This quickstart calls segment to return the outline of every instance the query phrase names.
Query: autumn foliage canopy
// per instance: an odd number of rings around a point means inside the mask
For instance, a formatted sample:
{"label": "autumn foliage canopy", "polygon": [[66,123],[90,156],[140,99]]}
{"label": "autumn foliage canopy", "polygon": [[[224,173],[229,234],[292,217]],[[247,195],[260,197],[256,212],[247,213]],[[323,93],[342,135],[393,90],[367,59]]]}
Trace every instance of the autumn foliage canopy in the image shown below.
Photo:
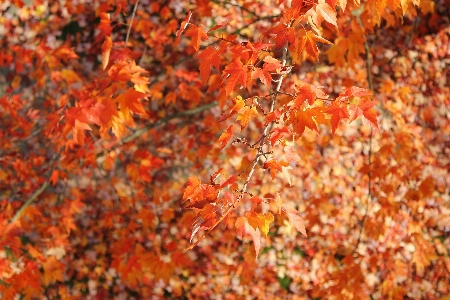
{"label": "autumn foliage canopy", "polygon": [[140,1],[136,0],[46,1],[5,0],[0,5],[0,299],[450,299],[450,25],[447,0],[244,0]]}

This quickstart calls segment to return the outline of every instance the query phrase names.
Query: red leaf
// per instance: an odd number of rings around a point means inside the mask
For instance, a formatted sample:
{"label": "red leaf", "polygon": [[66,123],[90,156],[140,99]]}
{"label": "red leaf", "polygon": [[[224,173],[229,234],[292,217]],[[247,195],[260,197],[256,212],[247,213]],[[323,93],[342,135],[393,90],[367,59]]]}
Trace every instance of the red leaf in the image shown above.
{"label": "red leaf", "polygon": [[278,162],[277,160],[271,160],[266,162],[265,162],[263,166],[264,169],[270,169],[270,173],[272,177],[272,179],[274,179],[276,174],[276,171],[282,172],[282,167],[290,166],[289,165],[287,162],[283,161]]}
{"label": "red leaf", "polygon": [[182,23],[179,30],[176,33],[177,38],[179,38],[183,32],[186,28],[189,22],[192,15],[192,11],[190,11],[183,22]]}
{"label": "red leaf", "polygon": [[189,36],[192,37],[192,45],[196,51],[197,52],[199,51],[200,45],[201,40],[205,40],[208,39],[208,36],[205,31],[204,31],[202,26],[198,27],[195,25],[191,24],[191,27],[186,31],[185,36]]}
{"label": "red leaf", "polygon": [[241,61],[239,59],[235,59],[233,62],[226,66],[221,76],[227,78],[226,86],[225,87],[227,97],[234,89],[237,84],[238,84],[242,85],[245,89],[246,85],[247,79],[247,67],[243,65]]}
{"label": "red leaf", "polygon": [[219,54],[224,51],[220,49],[218,50],[214,49],[214,47],[210,46],[209,46],[198,55],[198,58],[200,62],[199,71],[200,69],[200,75],[204,84],[206,84],[208,81],[210,74],[210,67],[213,66],[217,69],[219,69],[220,65],[220,61]]}
{"label": "red leaf", "polygon": [[341,120],[344,119],[349,118],[349,114],[348,111],[347,106],[336,101],[333,104],[328,107],[325,111],[325,113],[331,114],[331,118],[332,132],[334,134]]}
{"label": "red leaf", "polygon": [[271,134],[269,139],[271,143],[272,146],[280,139],[282,135],[290,133],[287,127],[283,126],[284,127],[278,128],[278,127],[273,129],[270,134]]}
{"label": "red leaf", "polygon": [[222,183],[221,182],[220,188],[223,188],[229,185],[233,186],[236,182],[238,179],[239,178],[235,175],[231,175],[233,176],[230,176],[227,180]]}

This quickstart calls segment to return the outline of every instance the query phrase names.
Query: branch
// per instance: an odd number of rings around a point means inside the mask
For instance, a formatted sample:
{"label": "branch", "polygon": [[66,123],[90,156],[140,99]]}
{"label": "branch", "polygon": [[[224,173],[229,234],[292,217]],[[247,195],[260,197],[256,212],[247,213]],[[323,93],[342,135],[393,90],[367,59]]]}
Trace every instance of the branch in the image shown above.
{"label": "branch", "polygon": [[125,44],[128,44],[129,37],[130,35],[131,29],[134,19],[137,9],[139,2],[139,0],[137,0],[134,7],[131,19],[130,24],[128,28],[127,35],[126,34]]}
{"label": "branch", "polygon": [[[369,147],[368,163],[369,167],[368,178],[369,176],[368,187],[368,196],[366,208],[365,212],[361,221],[360,222],[360,231],[358,237],[357,242],[352,253],[356,252],[361,240],[362,233],[364,229],[365,221],[369,210],[369,206],[371,202],[372,195],[371,193],[372,179],[371,166],[372,146],[373,130],[371,126],[370,130]],[[360,18],[360,14],[355,14],[356,18],[361,28],[364,35],[365,56],[366,56],[365,60],[367,76],[367,80],[369,85],[370,90],[374,91],[371,73],[370,58],[370,48],[368,42],[367,37],[364,32],[364,26]]]}
{"label": "branch", "polygon": [[[205,233],[196,241],[184,250],[183,252],[190,250],[197,246],[214,228],[224,220],[235,207],[235,206],[243,197],[244,193],[246,193],[247,188],[251,178],[260,159],[260,157],[264,155],[263,148],[266,138],[268,134],[269,128],[273,122],[269,122],[264,128],[262,136],[260,140],[258,150],[256,156],[251,165],[250,171],[245,181],[243,186],[235,200],[228,208],[225,212]],[[283,75],[279,75],[281,76],[278,82],[275,92],[271,94],[272,98],[270,112],[274,111],[275,104],[277,96],[280,90],[283,79]],[[286,63],[287,49],[287,42],[283,48],[283,52],[282,63],[284,67]]]}
{"label": "branch", "polygon": [[226,6],[227,5],[234,6],[241,10],[245,11],[250,14],[253,15],[255,15],[254,12],[247,8],[238,4],[233,3],[226,1],[222,1],[222,2],[215,0],[211,1],[219,5],[221,5],[222,4]]}
{"label": "branch", "polygon": [[45,181],[38,190],[36,190],[33,194],[23,205],[15,214],[11,220],[10,223],[12,223],[18,220],[27,207],[36,199],[49,187],[50,183],[50,177],[53,171],[53,168],[51,168],[51,164],[56,160],[59,158],[61,153],[55,153],[52,158],[48,164],[50,167],[47,178]]}
{"label": "branch", "polygon": [[134,133],[124,138],[120,141],[120,144],[124,144],[129,142],[141,136],[141,135],[149,130],[166,123],[173,119],[182,117],[191,116],[195,115],[203,111],[207,110],[216,106],[217,105],[216,101],[190,110],[180,112],[167,116],[158,120],[155,122],[135,131]]}
{"label": "branch", "polygon": [[47,179],[38,190],[36,190],[33,194],[24,204],[15,214],[10,223],[12,223],[18,220],[26,208],[39,196],[45,191],[50,184],[49,179]]}

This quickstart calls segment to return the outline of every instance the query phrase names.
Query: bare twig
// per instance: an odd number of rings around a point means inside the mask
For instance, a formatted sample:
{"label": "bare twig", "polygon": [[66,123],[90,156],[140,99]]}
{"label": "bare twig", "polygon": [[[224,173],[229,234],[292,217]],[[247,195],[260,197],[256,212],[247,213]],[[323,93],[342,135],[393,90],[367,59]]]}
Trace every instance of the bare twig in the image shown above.
{"label": "bare twig", "polygon": [[125,41],[125,44],[128,44],[129,37],[130,35],[131,29],[134,19],[137,9],[139,2],[139,0],[137,0],[134,7],[130,22],[130,25],[129,25]]}
{"label": "bare twig", "polygon": [[11,220],[10,222],[12,223],[18,220],[27,207],[36,199],[49,187],[50,183],[50,177],[53,171],[53,169],[51,166],[52,163],[60,157],[60,154],[55,153],[49,163],[50,168],[48,172],[47,178],[38,190],[35,191],[32,195],[15,214]]}
{"label": "bare twig", "polygon": [[[357,241],[356,245],[355,245],[353,253],[356,252],[361,240],[362,235],[364,228],[366,218],[369,210],[369,206],[371,202],[372,196],[371,192],[372,180],[371,163],[372,149],[372,145],[373,131],[371,126],[370,131],[369,145],[368,162],[369,168],[368,177],[369,181],[368,182],[368,197],[365,212],[361,221],[360,222],[360,230]],[[364,33],[364,29],[363,24],[360,18],[360,15],[356,15],[356,18],[363,32],[365,39],[364,45],[365,47],[365,57],[366,55],[365,61],[366,65],[367,79],[369,86],[370,90],[374,91],[371,72],[370,61],[370,49],[367,37]]]}
{"label": "bare twig", "polygon": [[191,116],[192,116],[209,109],[214,107],[218,104],[216,102],[212,102],[212,103],[207,104],[190,110],[179,112],[175,114],[167,116],[158,120],[157,121],[137,130],[132,134],[124,138],[120,141],[120,144],[124,144],[129,142],[139,137],[144,133],[151,129],[166,123],[173,119],[182,117]]}

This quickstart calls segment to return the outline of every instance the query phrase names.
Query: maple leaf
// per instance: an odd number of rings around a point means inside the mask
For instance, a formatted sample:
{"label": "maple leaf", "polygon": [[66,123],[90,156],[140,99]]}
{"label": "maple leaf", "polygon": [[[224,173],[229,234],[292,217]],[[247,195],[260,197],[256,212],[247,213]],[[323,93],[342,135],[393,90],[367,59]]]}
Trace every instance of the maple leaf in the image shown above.
{"label": "maple leaf", "polygon": [[312,115],[313,110],[309,109],[307,109],[303,111],[301,110],[297,110],[293,113],[291,113],[287,122],[286,121],[286,125],[292,125],[293,131],[293,132],[299,136],[301,136],[303,133],[306,127],[307,127],[312,130],[318,132],[318,129],[316,124],[314,120],[313,119],[313,113]]}
{"label": "maple leaf", "polygon": [[338,97],[335,101],[342,102],[347,101],[350,97],[354,96],[355,97],[369,97],[373,95],[371,91],[366,89],[353,86],[348,88],[347,88],[342,92],[340,93]]}
{"label": "maple leaf", "polygon": [[252,72],[251,77],[252,79],[259,78],[264,85],[268,87],[270,87],[270,86],[272,79],[270,72],[263,68],[263,69],[256,67]]}
{"label": "maple leaf", "polygon": [[189,23],[190,19],[192,15],[192,11],[191,10],[185,18],[185,19],[181,24],[180,29],[176,32],[176,36],[178,39],[186,28]]}
{"label": "maple leaf", "polygon": [[342,9],[343,12],[345,12],[345,9],[347,4],[347,0],[339,0],[339,5]]}
{"label": "maple leaf", "polygon": [[271,33],[276,35],[275,42],[275,46],[276,48],[280,48],[282,47],[288,42],[293,45],[295,44],[295,35],[294,28],[290,27],[283,23],[280,23],[279,25],[272,29]]}
{"label": "maple leaf", "polygon": [[331,118],[332,132],[334,134],[341,120],[344,119],[349,118],[349,114],[348,111],[347,106],[336,101],[333,104],[326,108],[325,113],[331,114]]}
{"label": "maple leaf", "polygon": [[282,200],[279,193],[277,191],[274,201],[274,203],[278,211],[278,215],[279,214],[281,213],[282,205]]}
{"label": "maple leaf", "polygon": [[320,3],[315,6],[315,8],[317,15],[317,20],[316,24],[320,25],[322,23],[322,19],[333,25],[337,28],[336,17],[336,11],[327,3]]}
{"label": "maple leaf", "polygon": [[253,240],[256,254],[256,258],[258,257],[261,245],[260,236],[260,232],[259,228],[255,228],[250,225],[247,218],[245,217],[240,217],[236,219],[235,225],[236,231],[238,235],[239,236],[243,239],[245,236],[249,235]]}
{"label": "maple leaf", "polygon": [[222,183],[221,182],[220,188],[223,188],[229,185],[232,187],[237,185],[236,182],[238,179],[239,178],[235,175],[231,175],[229,178]]}
{"label": "maple leaf", "polygon": [[245,213],[245,217],[247,218],[247,222],[255,229],[259,229],[262,234],[263,234],[266,238],[270,227],[270,224],[274,221],[274,217],[272,213],[268,212],[264,214],[260,214],[253,211],[249,211]]}
{"label": "maple leaf", "polygon": [[251,118],[259,116],[258,115],[258,111],[257,113],[256,107],[252,107],[244,106],[245,107],[241,108],[238,114],[236,121],[241,121],[241,132],[247,126],[251,119]]}
{"label": "maple leaf", "polygon": [[282,156],[283,160],[284,160],[290,164],[290,163],[294,163],[300,160],[300,158],[296,151],[295,150],[295,146],[293,145],[288,145],[283,148],[284,152],[284,153]]}
{"label": "maple leaf", "polygon": [[103,44],[102,45],[102,64],[103,70],[105,70],[109,62],[110,55],[112,47],[112,41],[110,36],[107,36]]}
{"label": "maple leaf", "polygon": [[188,180],[183,196],[183,202],[190,200],[191,204],[188,208],[201,208],[207,203],[213,202],[216,199],[217,195],[216,189],[212,185],[202,184],[198,177],[192,176],[188,178]]}
{"label": "maple leaf", "polygon": [[58,181],[59,177],[59,171],[57,170],[53,170],[51,175],[49,179],[49,180],[52,184],[54,187]]}
{"label": "maple leaf", "polygon": [[282,169],[282,173],[281,173],[284,178],[286,179],[289,184],[289,186],[293,186],[292,185],[291,177],[289,171],[290,170],[294,169],[290,166],[283,166]]}
{"label": "maple leaf", "polygon": [[47,286],[52,283],[58,281],[63,281],[63,277],[64,265],[63,263],[57,260],[55,256],[51,256],[47,258],[47,259],[43,264],[44,273],[42,279],[45,285],[47,285]]}
{"label": "maple leaf", "polygon": [[130,87],[125,93],[119,95],[115,100],[118,104],[120,110],[125,116],[129,116],[131,113],[135,113],[146,114],[146,112],[140,100],[148,95],[139,92]]}
{"label": "maple leaf", "polygon": [[265,70],[269,72],[274,71],[283,66],[281,62],[277,59],[276,59],[269,55],[268,55],[264,57],[263,61],[265,62],[263,68]]}
{"label": "maple leaf", "polygon": [[305,230],[304,220],[298,215],[299,213],[297,210],[293,209],[288,209],[285,211],[288,218],[292,225],[294,225],[295,228],[306,237],[307,237],[306,228]]}
{"label": "maple leaf", "polygon": [[270,133],[270,136],[269,140],[270,140],[272,147],[282,136],[282,135],[291,133],[287,127],[283,126],[284,127],[278,128],[278,127],[273,129]]}
{"label": "maple leaf", "polygon": [[217,31],[215,30],[221,29],[223,28],[231,22],[234,20],[232,19],[228,20],[225,21],[225,22],[218,24],[212,27],[208,32],[209,34],[212,31]]}
{"label": "maple leaf", "polygon": [[196,52],[198,52],[200,48],[200,44],[201,40],[207,40],[208,38],[208,36],[205,31],[204,31],[202,26],[198,27],[195,25],[191,24],[187,31],[186,30],[185,36],[189,36],[192,37],[192,45],[194,48]]}
{"label": "maple leaf", "polygon": [[220,60],[219,56],[220,52],[213,47],[209,46],[198,55],[198,58],[200,62],[199,66],[200,74],[201,77],[204,84],[206,84],[209,78],[210,74],[210,67],[213,66],[217,69],[219,69],[220,65]]}
{"label": "maple leaf", "polygon": [[232,92],[237,84],[241,84],[244,88],[246,87],[247,77],[247,67],[243,65],[241,61],[239,59],[235,59],[232,63],[228,64],[225,68],[221,76],[226,78],[226,83],[225,87],[226,95],[227,96]]}
{"label": "maple leaf", "polygon": [[264,225],[264,221],[261,219],[259,214],[253,211],[248,211],[244,214],[247,219],[247,222],[255,229],[259,228],[259,227]]}
{"label": "maple leaf", "polygon": [[363,99],[359,104],[355,105],[351,105],[350,108],[354,111],[353,115],[350,119],[350,122],[354,121],[358,116],[361,116],[365,118],[369,123],[371,127],[378,129],[377,116],[378,115],[376,111],[372,108],[375,104],[374,102],[367,99]]}
{"label": "maple leaf", "polygon": [[273,159],[264,163],[263,168],[265,169],[269,169],[269,171],[272,177],[272,179],[274,179],[276,174],[276,171],[282,172],[282,168],[284,165],[284,167],[289,165],[287,162],[283,161],[278,161]]}
{"label": "maple leaf", "polygon": [[106,36],[111,36],[112,30],[112,28],[110,24],[110,15],[109,13],[101,12],[99,15],[100,19],[100,23],[98,27],[97,28],[100,32],[98,36],[97,37],[97,41],[100,42]]}
{"label": "maple leaf", "polygon": [[226,145],[233,135],[234,129],[233,130],[233,125],[230,125],[227,130],[227,131],[222,133],[218,141],[220,143],[222,143],[221,148],[223,149]]}
{"label": "maple leaf", "polygon": [[299,87],[295,85],[295,88],[296,92],[295,92],[293,101],[290,109],[292,110],[301,108],[300,107],[304,101],[307,101],[310,105],[314,104],[316,97],[316,93],[312,90],[310,85],[303,85]]}
{"label": "maple leaf", "polygon": [[266,122],[265,120],[264,126],[272,122],[277,121],[279,120],[282,114],[281,108],[280,110],[279,108],[275,110],[266,114]]}
{"label": "maple leaf", "polygon": [[307,54],[308,54],[316,60],[318,60],[319,52],[319,50],[315,42],[319,42],[328,44],[332,44],[331,42],[323,38],[316,35],[311,31],[306,31],[305,33],[301,35],[298,41],[297,47],[297,51],[299,56],[302,54],[303,50],[306,50]]}

